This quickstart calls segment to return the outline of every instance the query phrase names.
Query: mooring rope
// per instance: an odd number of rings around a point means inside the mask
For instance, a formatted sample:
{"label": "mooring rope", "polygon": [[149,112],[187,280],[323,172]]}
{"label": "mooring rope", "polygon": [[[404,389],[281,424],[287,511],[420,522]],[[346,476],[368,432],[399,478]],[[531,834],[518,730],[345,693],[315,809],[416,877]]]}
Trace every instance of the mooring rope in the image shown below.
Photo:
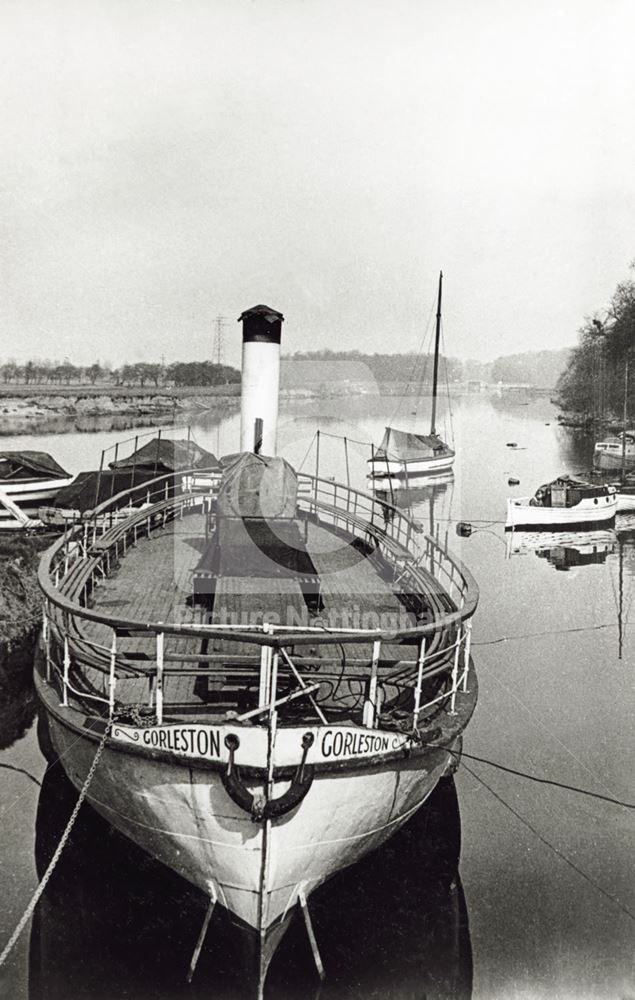
{"label": "mooring rope", "polygon": [[16,927],[0,955],[0,967],[4,964],[29,920],[32,916],[65,847],[87,793],[110,732],[112,725],[112,719],[110,719],[103,734],[77,801],[50,862],[42,878]]}
{"label": "mooring rope", "polygon": [[592,886],[597,891],[609,900],[625,914],[635,921],[635,914],[618,899],[608,892],[577,865],[565,854],[545,837],[507,801],[499,794],[481,777],[464,763],[464,769],[489,792],[492,796],[514,816],[545,846]]}

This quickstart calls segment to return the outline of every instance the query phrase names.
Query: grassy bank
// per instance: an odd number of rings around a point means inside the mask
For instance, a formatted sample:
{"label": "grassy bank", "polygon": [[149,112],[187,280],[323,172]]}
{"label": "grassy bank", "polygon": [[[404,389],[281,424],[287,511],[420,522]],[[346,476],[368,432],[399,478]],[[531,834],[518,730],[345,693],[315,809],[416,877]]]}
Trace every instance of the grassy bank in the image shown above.
{"label": "grassy bank", "polygon": [[46,397],[87,398],[92,397],[129,398],[150,398],[164,397],[180,400],[192,397],[211,398],[232,398],[240,395],[240,384],[232,384],[217,386],[190,386],[176,387],[147,385],[143,387],[137,386],[118,386],[110,384],[82,384],[56,385],[39,383],[26,385],[22,384],[0,383],[0,397],[8,398],[33,399],[37,400]]}

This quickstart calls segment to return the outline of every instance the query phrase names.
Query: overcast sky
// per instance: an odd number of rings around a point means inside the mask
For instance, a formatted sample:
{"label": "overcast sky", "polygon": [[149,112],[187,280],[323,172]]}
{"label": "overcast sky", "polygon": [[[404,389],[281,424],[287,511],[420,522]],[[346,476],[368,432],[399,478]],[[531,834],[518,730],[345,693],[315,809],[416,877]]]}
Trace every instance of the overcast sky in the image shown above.
{"label": "overcast sky", "polygon": [[445,273],[444,330],[448,354],[465,358],[571,345],[584,316],[603,307],[635,256],[635,5],[629,0],[567,0],[563,3],[516,0],[200,0],[67,0],[0,0],[0,358],[68,357],[77,362],[202,358],[210,355],[215,316],[227,316],[228,361],[238,360],[239,312],[262,301],[285,313],[284,344],[287,351],[327,347],[375,351],[416,349],[433,304],[439,268]]}

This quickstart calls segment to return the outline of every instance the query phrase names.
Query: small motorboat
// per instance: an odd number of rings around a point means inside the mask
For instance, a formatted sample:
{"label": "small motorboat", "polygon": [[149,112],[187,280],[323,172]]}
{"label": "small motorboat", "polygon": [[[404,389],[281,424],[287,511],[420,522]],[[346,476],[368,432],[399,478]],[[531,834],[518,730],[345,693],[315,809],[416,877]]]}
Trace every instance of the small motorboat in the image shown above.
{"label": "small motorboat", "polygon": [[540,487],[533,497],[514,498],[508,499],[506,529],[574,530],[579,528],[587,531],[594,526],[610,526],[614,520],[617,509],[617,492],[615,486],[591,484],[568,475],[564,475]]}

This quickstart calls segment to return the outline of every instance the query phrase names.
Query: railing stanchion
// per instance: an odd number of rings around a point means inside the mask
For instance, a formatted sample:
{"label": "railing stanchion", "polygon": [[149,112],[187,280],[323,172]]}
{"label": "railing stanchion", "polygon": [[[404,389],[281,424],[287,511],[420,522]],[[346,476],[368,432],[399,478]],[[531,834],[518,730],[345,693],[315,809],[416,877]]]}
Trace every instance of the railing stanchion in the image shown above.
{"label": "railing stanchion", "polygon": [[113,629],[113,634],[110,653],[109,674],[109,682],[108,686],[109,696],[109,712],[111,719],[114,713],[115,701],[116,675],[117,636],[116,630]]}
{"label": "railing stanchion", "polygon": [[425,662],[426,646],[426,638],[422,637],[419,648],[417,680],[415,692],[414,704],[413,729],[416,729],[420,708],[422,687],[423,671]]}
{"label": "railing stanchion", "polygon": [[456,714],[455,708],[457,689],[459,658],[461,639],[461,627],[460,624],[457,628],[457,632],[453,663],[452,676],[452,690],[450,706],[450,714],[452,715]]}
{"label": "railing stanchion", "polygon": [[48,605],[46,601],[43,606],[43,637],[45,641],[46,659],[46,679],[49,683],[51,679],[51,631],[48,616]]}
{"label": "railing stanchion", "polygon": [[373,643],[373,648],[370,677],[368,682],[367,695],[364,703],[363,714],[363,723],[366,728],[375,728],[378,720],[379,714],[377,700],[378,696],[377,689],[378,668],[381,645],[381,640],[375,640]]}
{"label": "railing stanchion", "polygon": [[[272,646],[264,645],[261,649],[259,687],[258,706],[263,707],[269,704],[269,696],[271,669],[272,651]],[[268,623],[263,623],[263,634],[270,634],[270,627]]]}
{"label": "railing stanchion", "polygon": [[157,724],[161,725],[163,721],[163,681],[164,659],[164,646],[165,634],[159,631],[156,636],[156,680],[155,699]]}
{"label": "railing stanchion", "polygon": [[68,707],[68,688],[70,668],[70,654],[68,636],[65,634],[64,641],[63,668],[63,688],[61,705],[64,707]]}
{"label": "railing stanchion", "polygon": [[467,692],[468,688],[468,680],[470,660],[471,640],[472,622],[468,621],[465,625],[466,635],[465,634],[464,658],[463,692]]}

